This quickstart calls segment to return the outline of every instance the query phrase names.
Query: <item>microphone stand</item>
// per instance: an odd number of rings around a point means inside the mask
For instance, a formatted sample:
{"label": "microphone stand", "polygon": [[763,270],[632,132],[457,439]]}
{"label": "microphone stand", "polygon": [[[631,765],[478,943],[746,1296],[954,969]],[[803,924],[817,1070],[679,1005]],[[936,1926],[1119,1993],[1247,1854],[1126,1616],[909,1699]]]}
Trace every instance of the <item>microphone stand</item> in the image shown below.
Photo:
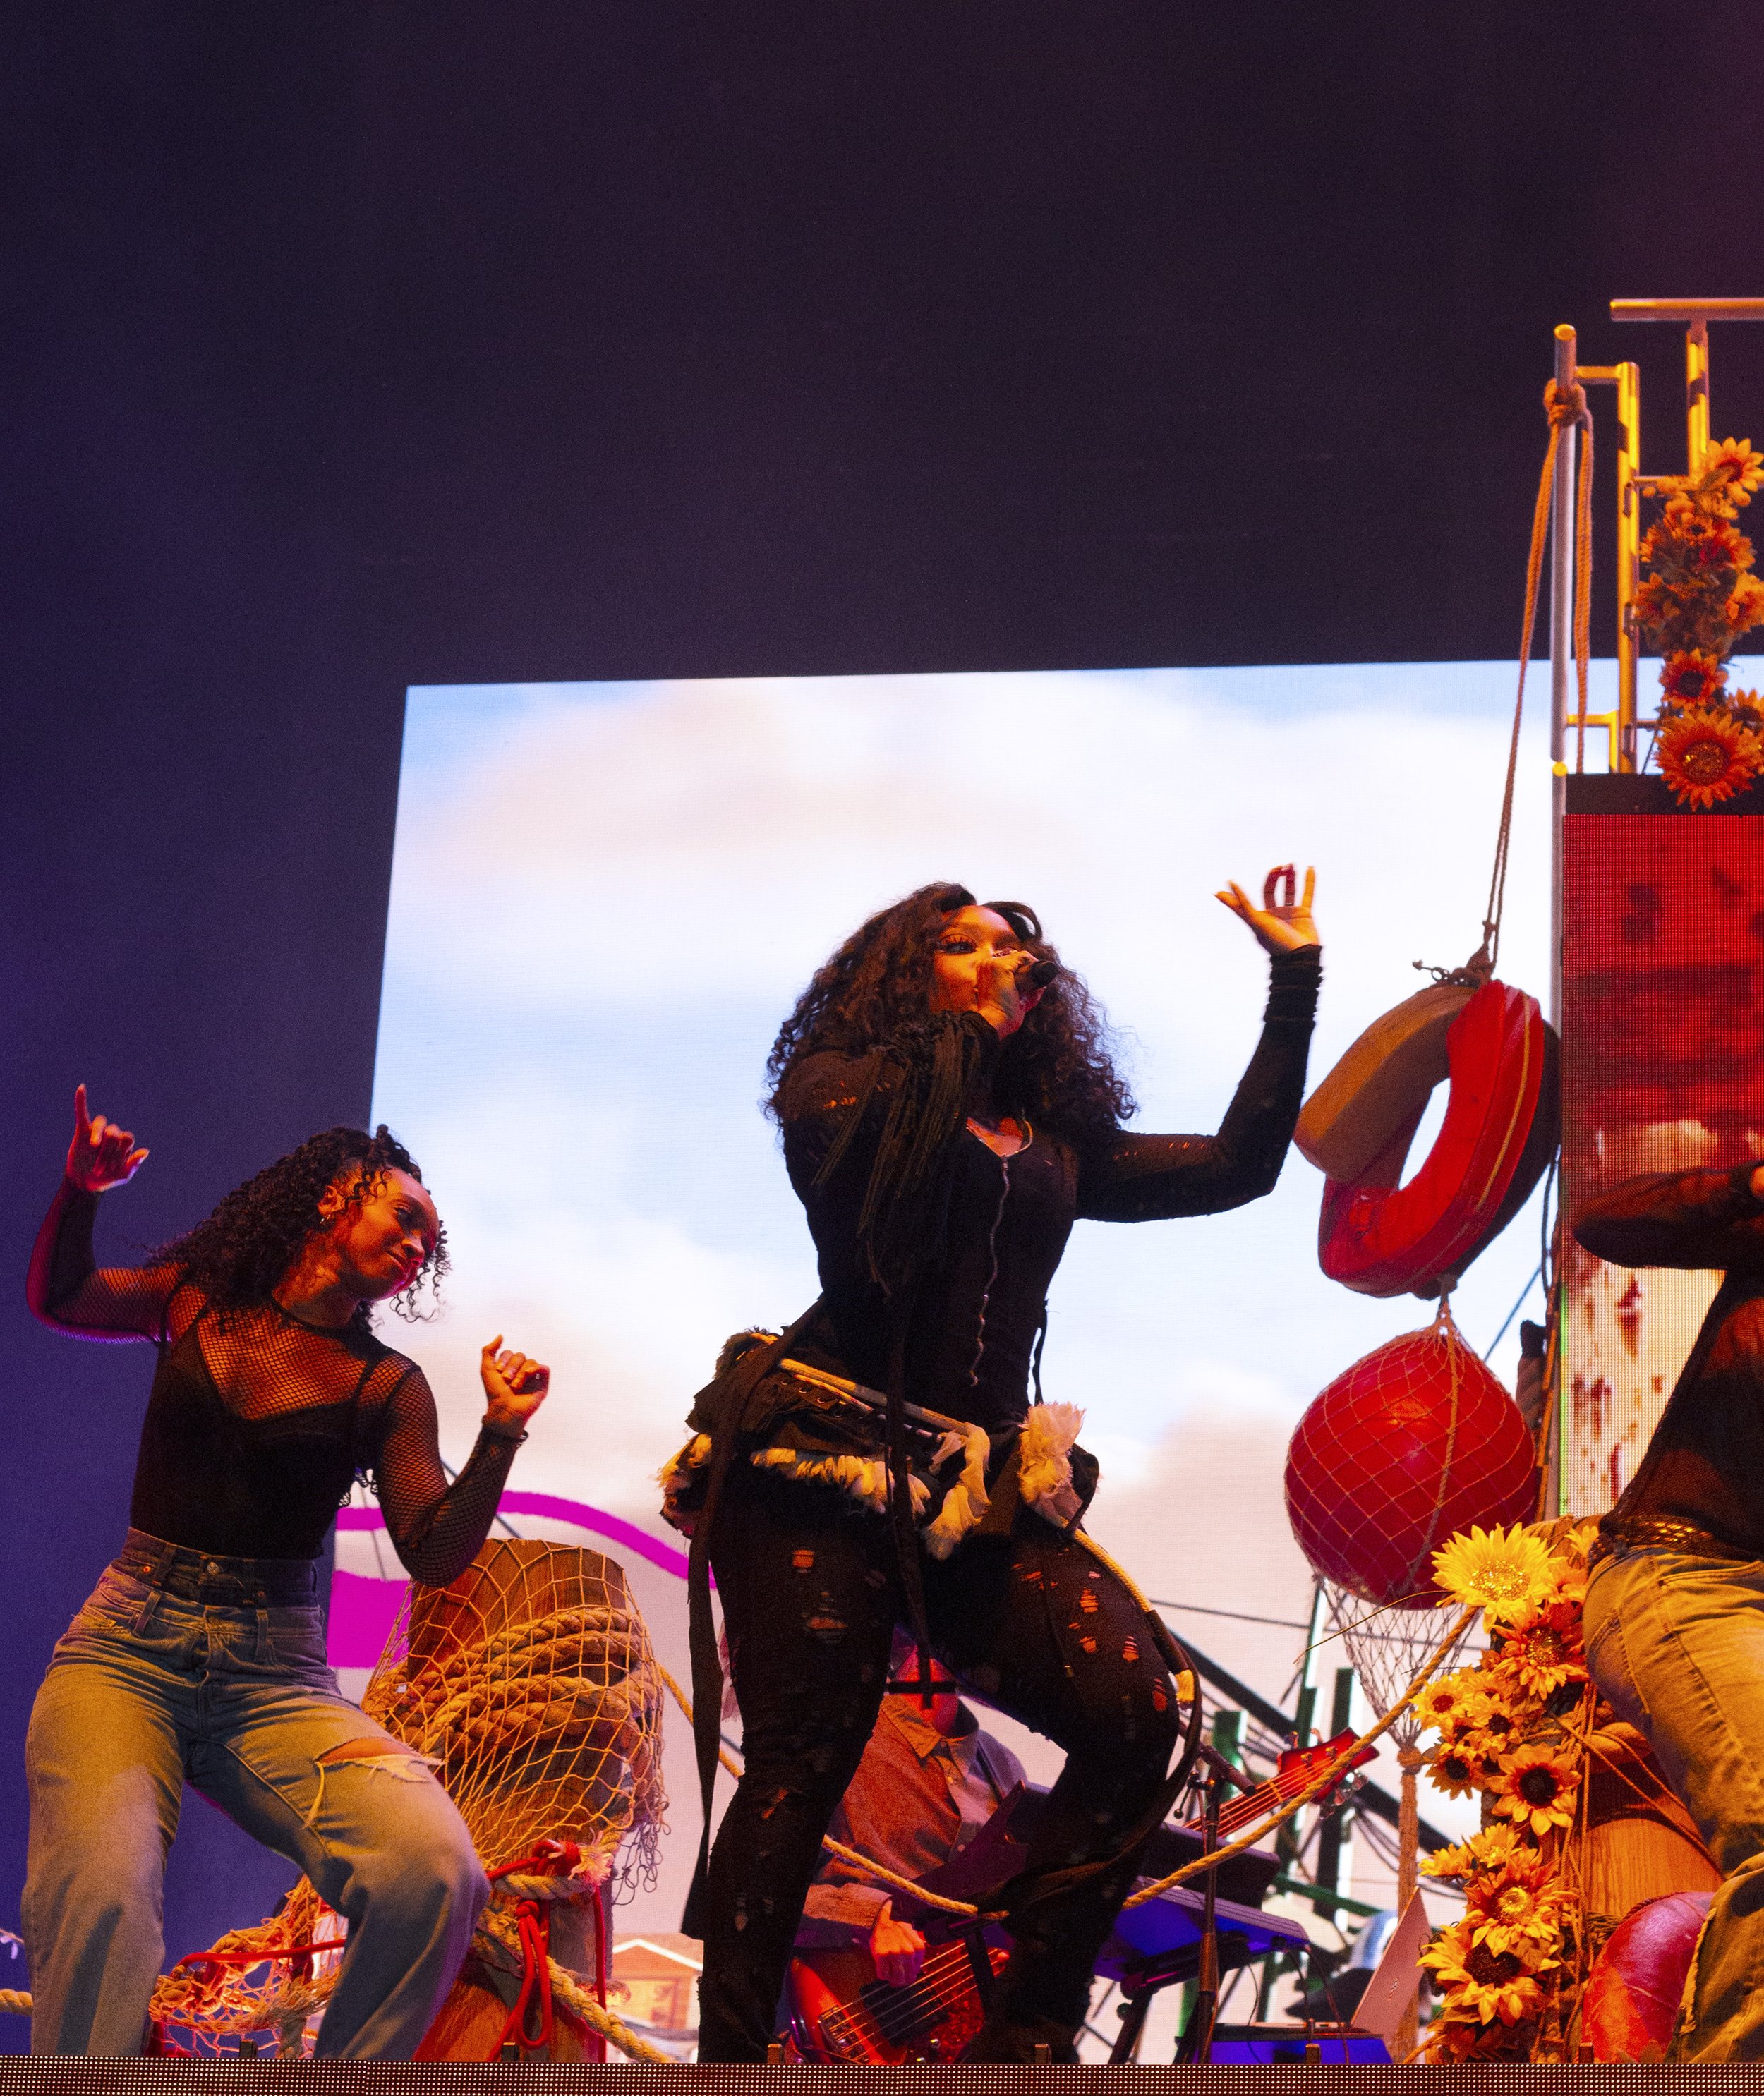
{"label": "microphone stand", "polygon": [[[1177,2063],[1207,2063],[1210,2059],[1220,1994],[1219,1941],[1216,1915],[1217,1863],[1204,1873],[1203,1915],[1194,2005],[1174,2055]],[[1245,1788],[1239,1771],[1214,1748],[1203,1741],[1199,1751],[1203,1769],[1203,1853],[1211,1854],[1218,1849],[1221,1800],[1226,1786]]]}

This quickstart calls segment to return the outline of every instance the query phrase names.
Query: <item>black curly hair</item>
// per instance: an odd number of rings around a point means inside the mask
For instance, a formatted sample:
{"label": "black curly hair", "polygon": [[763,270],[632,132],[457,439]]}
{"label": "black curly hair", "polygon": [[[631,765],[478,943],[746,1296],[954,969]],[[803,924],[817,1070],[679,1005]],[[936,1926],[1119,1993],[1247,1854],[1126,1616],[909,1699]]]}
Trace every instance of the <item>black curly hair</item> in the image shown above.
{"label": "black curly hair", "polygon": [[[155,1257],[180,1268],[182,1281],[197,1287],[221,1313],[264,1302],[288,1272],[308,1240],[329,1224],[320,1216],[319,1201],[330,1187],[341,1185],[346,1194],[345,1213],[356,1213],[387,1172],[397,1168],[421,1181],[420,1167],[382,1122],[372,1134],[356,1128],[339,1125],[316,1134],[224,1197],[207,1218],[160,1249]],[[446,1231],[438,1225],[434,1245],[410,1286],[391,1300],[394,1311],[408,1320],[421,1317],[417,1299],[426,1281],[433,1289],[449,1268]],[[369,1329],[372,1308],[365,1302],[356,1308],[354,1322]]]}
{"label": "black curly hair", "polygon": [[[868,918],[816,972],[778,1033],[767,1060],[767,1111],[777,1118],[779,1098],[792,1065],[802,1056],[824,1049],[858,1055],[912,1037],[928,1020],[936,938],[947,915],[976,902],[968,888],[947,881],[927,884]],[[1002,1051],[993,1089],[999,1111],[1085,1133],[1111,1130],[1132,1114],[1136,1104],[1113,1059],[1109,1028],[1081,979],[1062,967]],[[1035,911],[1022,902],[996,900],[985,905],[1004,917],[1037,961],[1059,962]]]}

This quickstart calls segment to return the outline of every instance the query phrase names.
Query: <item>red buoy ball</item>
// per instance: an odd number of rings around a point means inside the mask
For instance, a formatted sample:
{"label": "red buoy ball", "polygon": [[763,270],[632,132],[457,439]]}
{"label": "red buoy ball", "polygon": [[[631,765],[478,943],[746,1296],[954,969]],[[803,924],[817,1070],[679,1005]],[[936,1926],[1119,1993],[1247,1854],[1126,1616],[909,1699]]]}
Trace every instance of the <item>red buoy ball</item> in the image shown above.
{"label": "red buoy ball", "polygon": [[1337,1378],[1308,1407],[1291,1439],[1285,1475],[1286,1500],[1293,1532],[1312,1567],[1339,1585],[1379,1605],[1421,1604],[1434,1597],[1432,1554],[1459,1531],[1530,1521],[1535,1511],[1534,1445],[1517,1408],[1502,1384],[1446,1321],[1385,1343]]}

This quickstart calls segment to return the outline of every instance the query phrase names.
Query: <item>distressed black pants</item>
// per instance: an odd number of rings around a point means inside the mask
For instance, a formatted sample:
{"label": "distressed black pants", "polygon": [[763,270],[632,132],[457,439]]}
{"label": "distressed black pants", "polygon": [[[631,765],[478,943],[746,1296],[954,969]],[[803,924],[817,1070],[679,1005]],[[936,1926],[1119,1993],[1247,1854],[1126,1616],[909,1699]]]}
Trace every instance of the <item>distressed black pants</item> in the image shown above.
{"label": "distressed black pants", "polygon": [[[710,2062],[763,2060],[820,1841],[870,1738],[887,1677],[893,1631],[903,1613],[893,1541],[886,1522],[825,1485],[773,1478],[740,1465],[731,1470],[711,1551],[743,1718],[744,1773],[715,1836],[706,1891],[699,2059]],[[1112,1854],[1151,1805],[1170,1762],[1180,1723],[1175,1689],[1139,1606],[1117,1575],[1037,1514],[1020,1509],[1008,1537],[970,1536],[943,1565],[922,1559],[928,1630],[937,1657],[984,1700],[1054,1740],[1067,1753],[1012,1902],[1013,1957],[1005,1977],[1001,2012],[1013,2024],[1051,2020],[1075,2030],[1086,2007],[1094,1959],[1132,1880],[1141,1843],[1090,1880],[1041,1899],[1036,1884],[1063,1868]]]}

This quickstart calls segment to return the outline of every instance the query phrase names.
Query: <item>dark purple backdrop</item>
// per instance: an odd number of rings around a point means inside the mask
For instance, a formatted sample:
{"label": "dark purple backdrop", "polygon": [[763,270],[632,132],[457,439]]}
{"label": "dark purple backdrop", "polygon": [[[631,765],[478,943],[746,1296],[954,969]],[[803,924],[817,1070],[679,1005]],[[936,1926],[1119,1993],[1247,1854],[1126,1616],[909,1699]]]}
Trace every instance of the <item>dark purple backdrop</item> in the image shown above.
{"label": "dark purple backdrop", "polygon": [[[104,1220],[113,1249],[167,1235],[270,1155],[368,1102],[403,689],[408,681],[1493,656],[1511,651],[1553,322],[1580,323],[1587,357],[1645,356],[1652,469],[1678,463],[1675,340],[1599,321],[1609,295],[1753,293],[1761,181],[1743,114],[1760,37],[1750,5],[1411,5],[966,4],[411,4],[102,9],[56,0],[0,25],[3,776],[4,1124],[6,1696],[0,1726],[0,1924],[13,1920],[23,1850],[22,1730],[50,1644],[120,1533],[148,1355],[58,1341],[24,1317],[16,1277],[58,1168],[76,1078],[153,1143],[151,1168]],[[282,1875],[193,1803],[168,1902],[174,1952],[265,1910]],[[1714,348],[1718,431],[1764,427],[1764,340],[1730,328]]]}

